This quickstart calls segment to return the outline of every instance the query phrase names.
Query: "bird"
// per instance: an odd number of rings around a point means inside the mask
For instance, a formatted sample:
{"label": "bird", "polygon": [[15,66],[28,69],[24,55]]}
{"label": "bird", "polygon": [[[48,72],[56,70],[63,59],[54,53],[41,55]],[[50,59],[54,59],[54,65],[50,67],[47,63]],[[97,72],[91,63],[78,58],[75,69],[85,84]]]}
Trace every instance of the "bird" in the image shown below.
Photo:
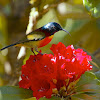
{"label": "bird", "polygon": [[33,31],[26,35],[20,40],[14,43],[4,47],[5,48],[0,49],[0,51],[1,51],[7,48],[14,46],[19,46],[19,47],[23,46],[29,48],[31,48],[31,51],[35,54],[33,50],[34,50],[39,53],[40,53],[38,50],[38,48],[42,47],[48,44],[52,39],[55,33],[59,31],[64,31],[68,33],[70,36],[70,33],[61,27],[60,24],[59,24],[55,22],[49,22],[49,23]]}

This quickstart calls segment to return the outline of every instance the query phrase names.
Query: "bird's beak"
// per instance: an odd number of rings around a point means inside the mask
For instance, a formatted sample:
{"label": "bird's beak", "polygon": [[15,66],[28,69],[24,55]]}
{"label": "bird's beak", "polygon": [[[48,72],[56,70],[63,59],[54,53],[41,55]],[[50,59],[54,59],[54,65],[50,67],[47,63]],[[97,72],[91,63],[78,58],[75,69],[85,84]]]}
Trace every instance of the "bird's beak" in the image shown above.
{"label": "bird's beak", "polygon": [[66,32],[71,36],[71,34],[69,32],[64,29],[61,29]]}

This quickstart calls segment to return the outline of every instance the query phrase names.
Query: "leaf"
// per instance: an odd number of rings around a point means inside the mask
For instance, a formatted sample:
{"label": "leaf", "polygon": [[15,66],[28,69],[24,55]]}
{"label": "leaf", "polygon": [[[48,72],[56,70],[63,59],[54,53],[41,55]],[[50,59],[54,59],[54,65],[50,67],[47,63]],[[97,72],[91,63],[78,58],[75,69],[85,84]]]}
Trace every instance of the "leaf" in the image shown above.
{"label": "leaf", "polygon": [[81,76],[83,77],[81,77],[79,82],[77,83],[76,90],[77,91],[75,95],[72,96],[73,99],[71,99],[74,100],[76,98],[78,98],[80,100],[82,99],[87,100],[100,100],[100,82],[96,77],[94,73],[90,72],[84,72],[86,73]]}
{"label": "leaf", "polygon": [[22,100],[38,100],[34,97],[31,98],[25,99]]}
{"label": "leaf", "polygon": [[33,93],[31,90],[20,88],[16,86],[4,86],[0,87],[0,100],[21,100],[27,98],[34,96],[32,95]]}
{"label": "leaf", "polygon": [[100,80],[100,70],[96,72],[95,73],[96,77]]}
{"label": "leaf", "polygon": [[49,99],[45,98],[38,99],[41,100],[61,100],[61,98],[59,97],[53,96]]}
{"label": "leaf", "polygon": [[[53,96],[49,99],[48,99],[45,97],[40,98],[39,100],[61,100],[61,98],[59,97]],[[36,100],[36,98],[35,97],[31,97],[33,98],[23,99],[26,100]]]}
{"label": "leaf", "polygon": [[86,8],[91,14],[92,16],[96,18],[100,17],[100,0],[83,0],[83,3]]}
{"label": "leaf", "polygon": [[78,81],[77,85],[83,85],[88,83],[94,80],[96,77],[92,72],[84,72],[86,73],[82,75],[79,82]]}

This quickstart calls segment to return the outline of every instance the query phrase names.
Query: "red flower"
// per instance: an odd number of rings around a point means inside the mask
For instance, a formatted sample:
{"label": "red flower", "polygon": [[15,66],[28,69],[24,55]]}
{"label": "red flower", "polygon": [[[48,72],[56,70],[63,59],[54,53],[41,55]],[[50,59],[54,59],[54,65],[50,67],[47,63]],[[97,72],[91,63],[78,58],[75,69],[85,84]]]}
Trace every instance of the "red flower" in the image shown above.
{"label": "red flower", "polygon": [[91,56],[87,55],[86,52],[85,52],[81,49],[74,49],[73,45],[71,45],[67,47],[65,47],[65,45],[60,42],[56,45],[54,43],[51,48],[50,48],[53,52],[57,59],[56,63],[58,72],[56,73],[59,73],[57,77],[57,79],[58,81],[59,79],[58,84],[62,82],[62,85],[60,86],[61,85],[57,85],[58,87],[56,88],[60,89],[60,87],[65,85],[66,85],[66,84],[65,80],[69,78],[70,78],[70,79],[69,83],[74,81],[78,79],[78,77],[79,79],[81,75],[84,74],[85,71],[93,69],[92,68],[92,67],[89,62],[90,60],[91,62]]}
{"label": "red flower", "polygon": [[22,67],[22,73],[21,77],[22,79],[19,83],[19,85],[20,87],[33,90],[33,96],[37,97],[38,100],[40,97],[47,96],[45,97],[50,98],[52,93],[52,88],[56,87],[55,86],[53,82],[52,82],[54,78],[55,80],[55,66],[54,68],[55,64],[53,60],[52,61],[53,55],[49,54],[50,55],[45,54],[43,55],[39,54],[35,56],[35,55],[33,56],[32,54],[29,59],[30,60],[27,60],[25,65],[23,66]]}
{"label": "red flower", "polygon": [[79,79],[82,74],[84,74],[85,71],[93,69],[89,62],[90,60],[91,62],[91,56],[87,55],[82,49],[74,49],[73,45],[66,47],[61,42],[56,45],[54,43],[51,48],[50,48],[54,54],[54,56],[50,54],[45,54],[43,55],[39,54],[35,56],[31,55],[29,59],[30,60],[27,60],[25,65],[22,66],[22,73],[21,77],[22,79],[19,83],[19,85],[20,87],[33,90],[33,96],[34,96],[38,99],[44,96],[45,96],[48,98],[50,98],[52,94],[55,94],[54,89],[55,91],[55,87],[57,91],[58,91],[56,95],[65,96],[63,97],[67,96],[68,93],[71,92],[68,87],[69,87],[71,82],[75,82],[75,85],[78,78]]}

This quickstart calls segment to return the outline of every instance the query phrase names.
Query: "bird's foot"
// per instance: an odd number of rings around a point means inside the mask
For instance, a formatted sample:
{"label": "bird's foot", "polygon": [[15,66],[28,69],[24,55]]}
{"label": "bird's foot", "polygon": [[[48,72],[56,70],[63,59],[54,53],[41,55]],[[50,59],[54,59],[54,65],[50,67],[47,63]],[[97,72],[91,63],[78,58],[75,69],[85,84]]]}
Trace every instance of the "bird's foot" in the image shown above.
{"label": "bird's foot", "polygon": [[[44,55],[36,49],[35,50],[35,51],[42,55]],[[34,54],[35,55],[36,55],[32,47],[31,50]]]}
{"label": "bird's foot", "polygon": [[44,54],[38,51],[35,52],[37,52],[42,55]]}
{"label": "bird's foot", "polygon": [[36,50],[38,49],[36,47],[35,51],[42,55],[43,55],[40,51]]}
{"label": "bird's foot", "polygon": [[32,51],[34,55],[36,55],[34,51],[33,52],[33,48],[31,48],[31,52]]}

